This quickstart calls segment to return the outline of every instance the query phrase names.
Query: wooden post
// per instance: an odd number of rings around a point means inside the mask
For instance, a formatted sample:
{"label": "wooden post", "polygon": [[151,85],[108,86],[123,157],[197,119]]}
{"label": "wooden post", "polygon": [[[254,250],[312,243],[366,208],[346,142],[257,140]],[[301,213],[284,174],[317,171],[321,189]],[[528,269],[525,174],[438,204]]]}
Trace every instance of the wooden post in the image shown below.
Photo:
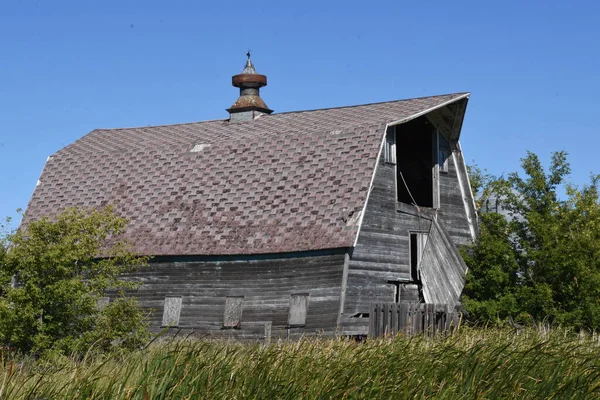
{"label": "wooden post", "polygon": [[425,330],[426,325],[425,324],[425,314],[426,310],[425,308],[425,304],[418,304],[417,307],[418,311],[418,315],[419,333],[421,333],[422,334]]}
{"label": "wooden post", "polygon": [[411,336],[417,333],[416,329],[417,329],[418,324],[417,322],[418,318],[417,313],[418,313],[417,304],[411,302],[409,314],[410,312],[410,334]]}
{"label": "wooden post", "polygon": [[431,337],[439,333],[448,335],[460,325],[460,313],[450,308],[448,304],[414,303],[400,302],[402,303],[372,303],[370,307],[369,326],[369,336],[375,338],[384,335],[392,334],[395,335],[401,332],[408,335],[421,334]]}
{"label": "wooden post", "polygon": [[264,327],[264,346],[269,346],[271,342],[271,336],[272,322],[265,322]]}
{"label": "wooden post", "polygon": [[415,327],[415,333],[422,333],[423,331],[423,323],[424,305],[422,304],[416,303],[415,306],[416,315],[415,322],[416,322]]}
{"label": "wooden post", "polygon": [[425,304],[425,319],[426,323],[425,327],[426,335],[432,337],[435,335],[435,305],[433,304]]}
{"label": "wooden post", "polygon": [[405,303],[400,303],[399,306],[399,319],[398,324],[400,332],[401,331],[405,334],[409,334],[408,330],[409,322],[409,304]]}
{"label": "wooden post", "polygon": [[376,338],[378,335],[377,329],[378,323],[377,324],[378,316],[378,305],[376,304],[372,304],[370,308],[369,329],[369,337],[372,338]]}
{"label": "wooden post", "polygon": [[450,333],[452,317],[453,312],[452,311],[449,305],[446,305],[446,309],[444,314],[443,325],[443,329],[446,335]]}
{"label": "wooden post", "polygon": [[452,329],[450,330],[454,331],[458,329],[459,325],[459,321],[460,315],[455,311],[453,311],[452,314]]}
{"label": "wooden post", "polygon": [[394,302],[391,307],[391,323],[392,331],[391,331],[394,336],[398,334],[398,305]]}
{"label": "wooden post", "polygon": [[382,334],[386,336],[389,332],[389,305],[388,303],[384,303],[382,309],[383,307],[382,330]]}

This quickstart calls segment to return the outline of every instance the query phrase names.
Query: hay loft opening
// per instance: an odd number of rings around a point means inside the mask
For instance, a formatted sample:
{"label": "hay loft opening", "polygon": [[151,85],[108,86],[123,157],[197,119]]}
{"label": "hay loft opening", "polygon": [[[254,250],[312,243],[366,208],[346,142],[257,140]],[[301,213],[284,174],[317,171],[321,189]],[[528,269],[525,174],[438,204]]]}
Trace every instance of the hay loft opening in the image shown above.
{"label": "hay loft opening", "polygon": [[415,204],[422,207],[433,207],[437,206],[434,196],[434,173],[435,160],[433,155],[437,153],[436,130],[425,117],[420,117],[403,124],[396,126],[396,147],[397,183],[398,201],[409,204]]}

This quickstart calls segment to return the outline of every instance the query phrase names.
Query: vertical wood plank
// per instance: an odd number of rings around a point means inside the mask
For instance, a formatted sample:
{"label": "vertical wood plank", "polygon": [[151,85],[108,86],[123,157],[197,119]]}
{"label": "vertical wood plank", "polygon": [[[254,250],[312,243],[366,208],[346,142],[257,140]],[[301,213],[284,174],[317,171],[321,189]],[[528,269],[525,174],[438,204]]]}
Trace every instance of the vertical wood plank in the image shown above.
{"label": "vertical wood plank", "polygon": [[456,330],[458,328],[459,320],[459,315],[457,312],[453,311],[452,316],[452,331]]}
{"label": "vertical wood plank", "polygon": [[424,331],[425,323],[424,325],[425,309],[425,304],[420,304],[416,307],[418,308],[418,313],[419,319],[418,317],[419,331],[421,333],[425,332]]}
{"label": "vertical wood plank", "polygon": [[264,346],[269,346],[271,342],[271,338],[272,322],[266,322],[264,326]]}
{"label": "vertical wood plank", "polygon": [[409,304],[405,303],[400,303],[399,306],[399,319],[398,323],[399,327],[399,330],[405,334],[410,334],[408,329],[409,313]]}
{"label": "vertical wood plank", "polygon": [[386,303],[382,305],[384,306],[383,307],[382,330],[382,334],[385,335],[389,334],[389,305],[390,304]]}
{"label": "vertical wood plank", "polygon": [[459,313],[453,312],[448,304],[434,304],[410,303],[404,302],[402,303],[375,303],[371,305],[371,311],[369,319],[369,336],[374,338],[385,335],[391,334],[395,335],[401,332],[408,335],[421,334],[431,337],[440,334],[448,334],[458,326],[460,316]]}
{"label": "vertical wood plank", "polygon": [[444,311],[442,315],[441,326],[442,331],[446,334],[450,333],[449,332],[450,326],[449,322],[451,313],[449,305],[446,304],[445,310]]}
{"label": "vertical wood plank", "polygon": [[392,333],[394,336],[398,334],[399,329],[398,324],[398,304],[394,303],[391,308],[391,321]]}
{"label": "vertical wood plank", "polygon": [[423,331],[425,336],[431,336],[431,329],[432,331],[431,322],[431,310],[430,308],[431,304],[424,304],[423,311]]}
{"label": "vertical wood plank", "polygon": [[372,304],[370,305],[369,324],[369,335],[367,335],[371,338],[375,338],[376,337],[375,324],[377,308],[377,304]]}

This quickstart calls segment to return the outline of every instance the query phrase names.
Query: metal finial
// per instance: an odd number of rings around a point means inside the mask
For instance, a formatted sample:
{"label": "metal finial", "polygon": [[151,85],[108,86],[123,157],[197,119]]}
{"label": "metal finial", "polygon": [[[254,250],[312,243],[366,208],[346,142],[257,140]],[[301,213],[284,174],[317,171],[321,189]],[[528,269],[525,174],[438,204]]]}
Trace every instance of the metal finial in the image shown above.
{"label": "metal finial", "polygon": [[248,58],[246,62],[244,70],[243,69],[242,74],[256,74],[254,67],[250,58],[251,54],[251,50],[249,48],[248,51],[246,54]]}

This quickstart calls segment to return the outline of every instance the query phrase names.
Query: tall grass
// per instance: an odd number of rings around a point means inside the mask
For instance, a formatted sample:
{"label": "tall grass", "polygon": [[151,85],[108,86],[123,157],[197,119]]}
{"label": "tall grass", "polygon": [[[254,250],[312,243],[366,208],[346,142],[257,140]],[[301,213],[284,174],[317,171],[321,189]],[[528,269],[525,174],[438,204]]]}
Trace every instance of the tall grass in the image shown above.
{"label": "tall grass", "polygon": [[0,369],[0,398],[5,399],[244,399],[288,399],[311,398],[356,399],[390,399],[433,398],[437,399],[530,398],[600,398],[600,345],[590,339],[581,339],[564,331],[555,331],[543,336],[534,331],[527,331],[516,337],[510,330],[465,330],[450,337],[429,338],[400,336],[361,343],[340,339],[307,339],[295,342],[278,342],[266,347],[214,341],[182,340],[154,344],[147,349],[133,353],[106,356],[89,354],[79,359],[58,357],[38,361],[24,357],[11,358],[4,355]]}

